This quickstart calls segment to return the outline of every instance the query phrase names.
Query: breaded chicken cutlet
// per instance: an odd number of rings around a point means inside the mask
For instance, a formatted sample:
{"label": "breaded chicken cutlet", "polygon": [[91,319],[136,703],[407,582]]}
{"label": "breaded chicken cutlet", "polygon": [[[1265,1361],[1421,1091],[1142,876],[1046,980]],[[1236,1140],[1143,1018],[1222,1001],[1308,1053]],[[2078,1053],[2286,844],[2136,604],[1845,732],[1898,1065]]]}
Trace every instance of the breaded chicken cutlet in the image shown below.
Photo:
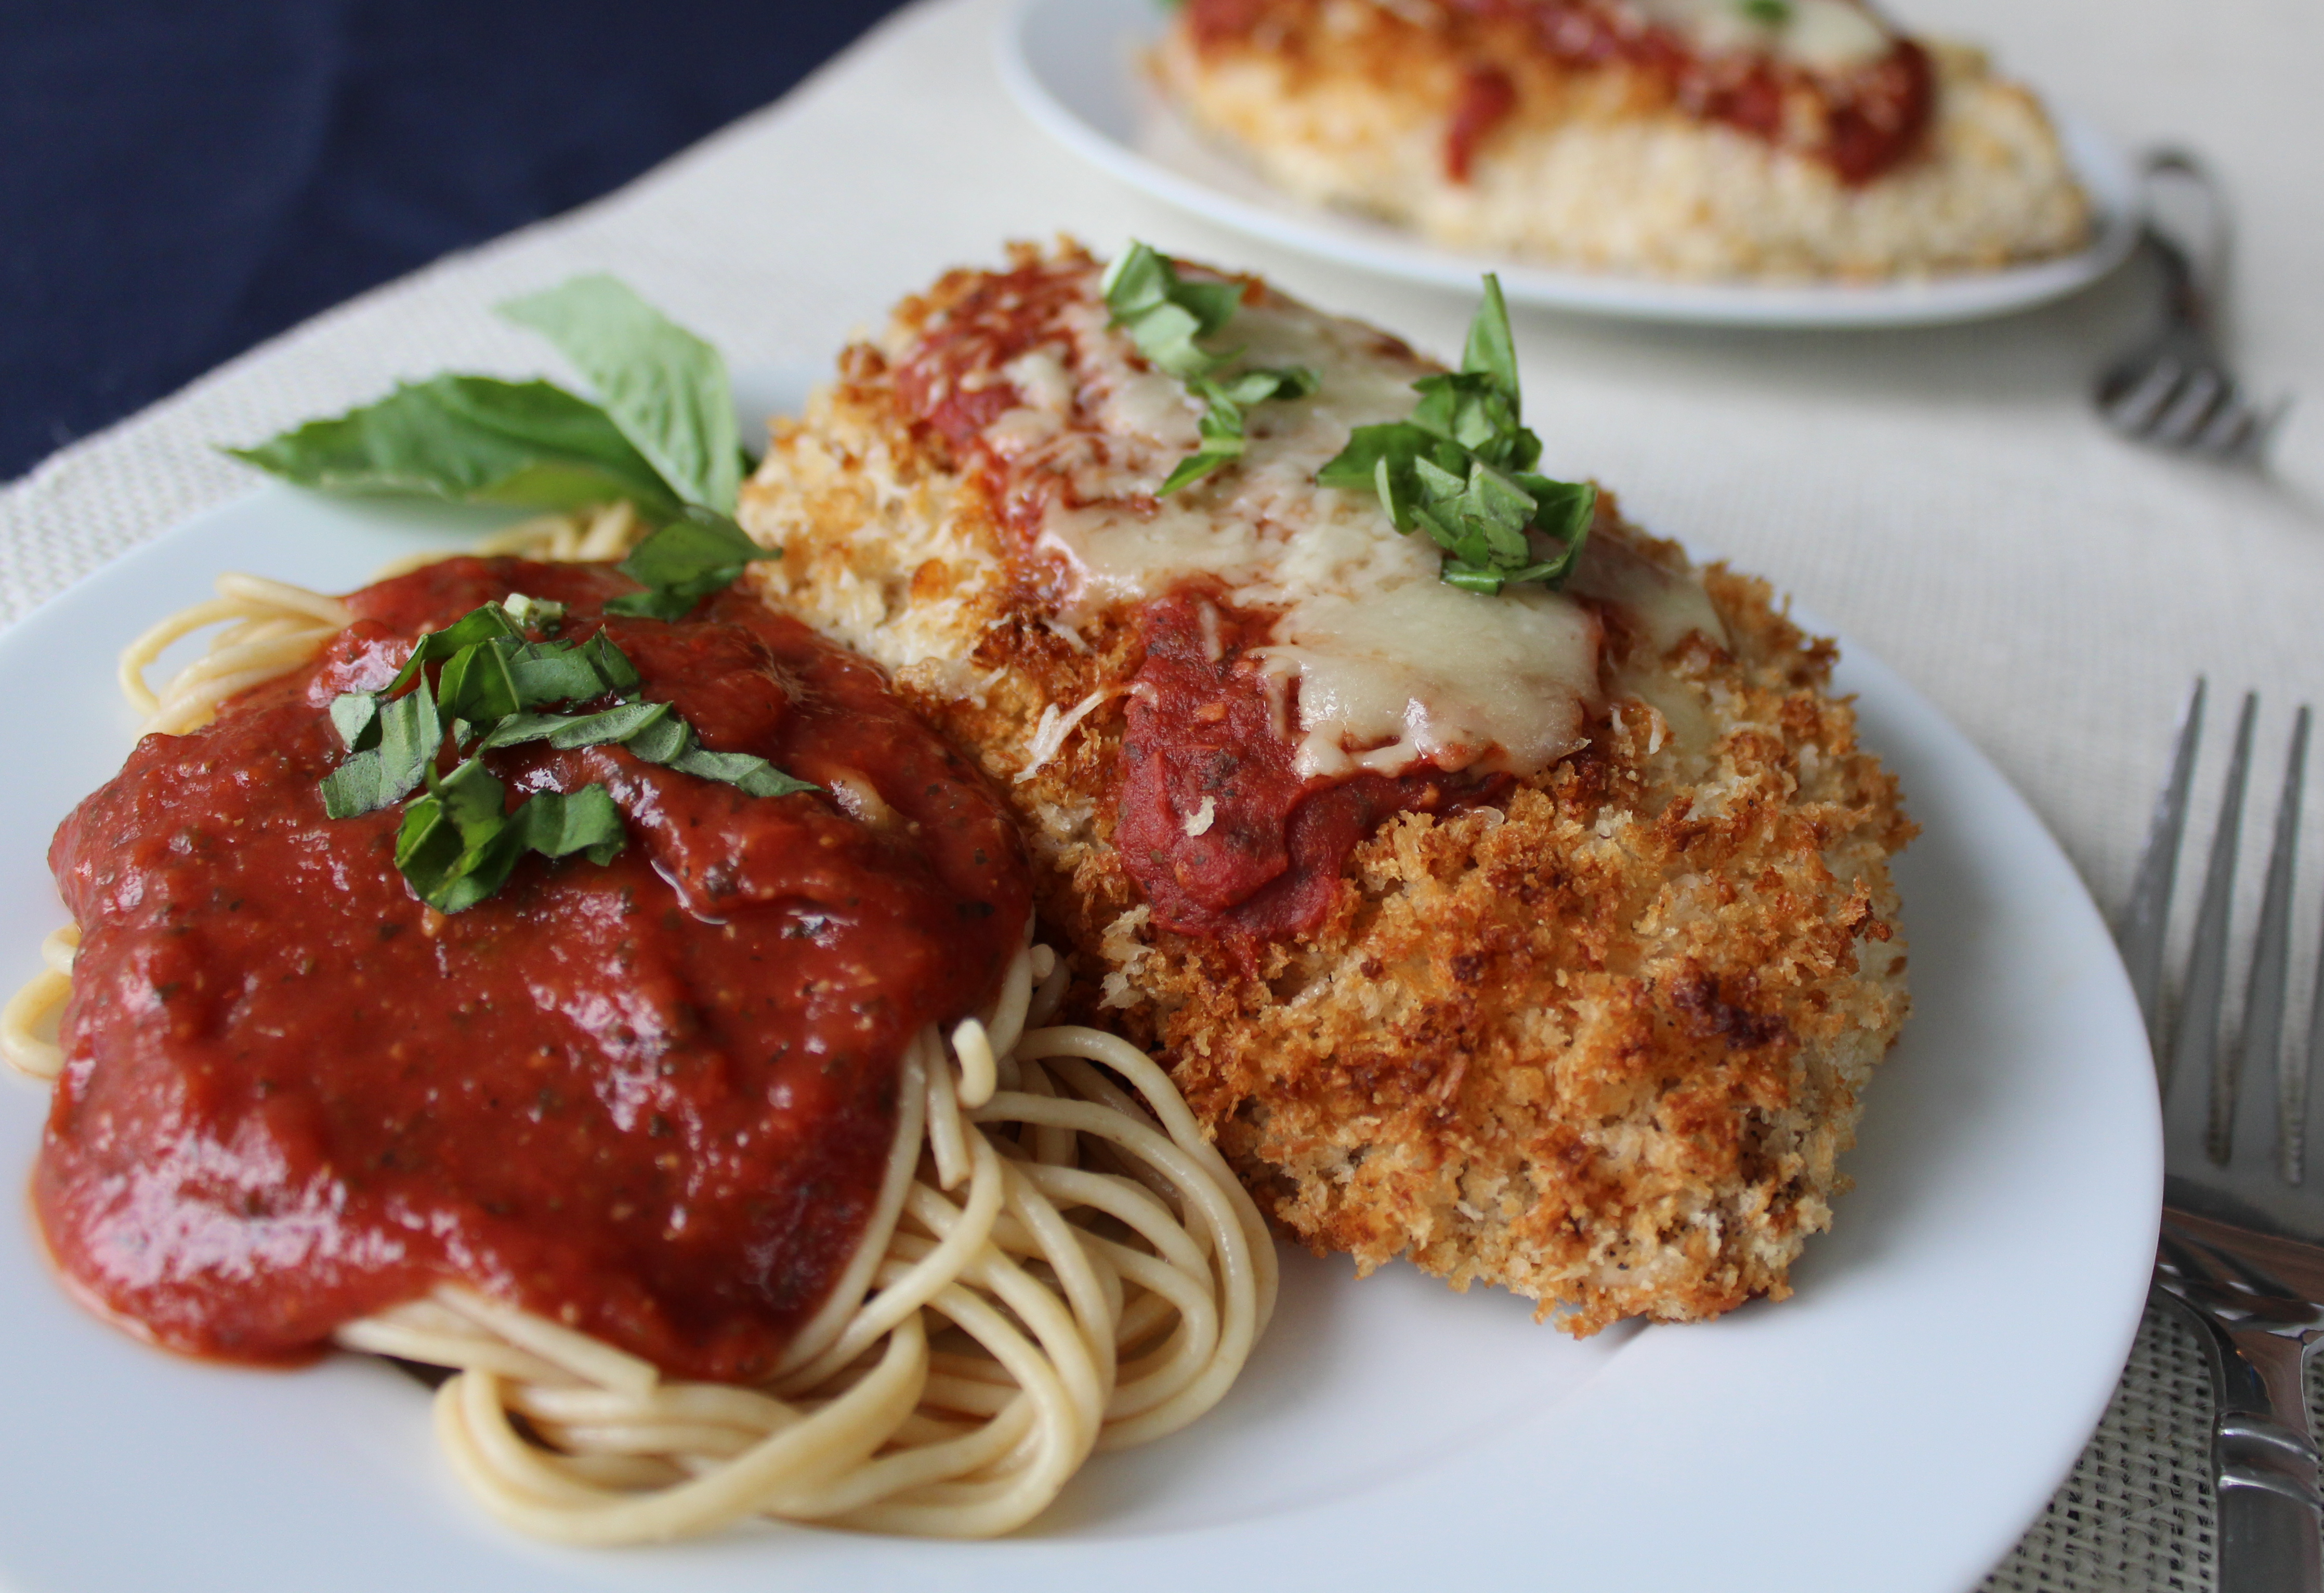
{"label": "breaded chicken cutlet", "polygon": [[[880,341],[854,346],[801,422],[780,422],[740,511],[745,528],[784,557],[755,567],[766,597],[883,663],[902,692],[1005,786],[1038,856],[1046,933],[1070,949],[1084,1016],[1153,1047],[1260,1201],[1297,1237],[1370,1268],[1402,1255],[1462,1288],[1480,1279],[1531,1297],[1580,1334],[1628,1316],[1699,1320],[1763,1294],[1780,1297],[1807,1234],[1827,1227],[1865,1083],[1904,1018],[1904,959],[1887,860],[1911,836],[1892,777],[1857,745],[1852,710],[1826,689],[1834,653],[1783,618],[1763,582],[1686,558],[1624,522],[1609,498],[1528,476],[1521,456],[1500,475],[1577,512],[1588,538],[1565,582],[1479,579],[1423,531],[1400,534],[1379,493],[1316,484],[1358,429],[1406,421],[1437,366],[1381,332],[1313,311],[1253,281],[1165,270],[1161,288],[1225,325],[1188,352],[1167,315],[1111,316],[1099,263],[1068,245],[1017,251],[1003,272],[957,271],[899,309]],[[1273,393],[1233,405],[1242,449],[1223,444],[1218,394]],[[1208,446],[1218,456],[1193,484],[1157,490]],[[1558,552],[1536,519],[1526,555]]]}
{"label": "breaded chicken cutlet", "polygon": [[1992,71],[1977,51],[1906,36],[1858,0],[1187,0],[1176,12],[1152,64],[1165,93],[1204,131],[1295,196],[1382,218],[1450,248],[1560,265],[1681,278],[1872,279],[1981,269],[2070,252],[2087,240],[2090,207],[2039,100]]}

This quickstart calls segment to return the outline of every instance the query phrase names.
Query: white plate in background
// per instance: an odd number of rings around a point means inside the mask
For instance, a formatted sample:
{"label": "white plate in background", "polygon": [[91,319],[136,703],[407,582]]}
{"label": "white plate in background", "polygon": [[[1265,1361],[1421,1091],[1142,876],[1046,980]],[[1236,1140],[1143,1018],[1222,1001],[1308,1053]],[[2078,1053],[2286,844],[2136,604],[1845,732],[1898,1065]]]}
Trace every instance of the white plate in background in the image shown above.
{"label": "white plate in background", "polygon": [[[434,1446],[423,1391],[382,1364],[346,1356],[293,1374],[204,1366],[145,1348],[73,1306],[49,1275],[20,1205],[0,1243],[0,1586],[13,1593],[242,1593],[272,1588],[448,1593],[724,1593],[942,1588],[969,1593],[1130,1593],[1284,1587],[1406,1592],[1440,1584],[1733,1593],[1964,1593],[2010,1548],[2073,1462],[2108,1399],[2141,1314],[2160,1195],[2160,1128],[2140,1022],[2105,928],[2062,853],[1991,765],[1923,699],[1867,653],[1846,650],[1838,685],[1858,695],[1864,740],[1896,770],[1924,834],[1899,862],[1916,1013],[1876,1082],[1835,1232],[1811,1242],[1794,1298],[1692,1328],[1618,1329],[1581,1344],[1532,1322],[1526,1302],[1483,1289],[1462,1297],[1400,1265],[1358,1283],[1344,1264],[1287,1254],[1282,1310],[1241,1383],[1211,1417],[1147,1449],[1097,1458],[1033,1530],[994,1543],[937,1543],[771,1525],[670,1548],[575,1552],[508,1534],[461,1496]],[[117,648],[230,568],[346,590],[391,557],[472,536],[492,515],[324,499],[272,486],[162,536],[95,574],[1,636],[0,982],[31,975],[39,937],[63,918],[42,860],[53,825],[121,764],[134,723],[111,679]],[[21,1192],[46,1106],[42,1087],[0,1077],[0,1168]]]}
{"label": "white plate in background", "polygon": [[1126,182],[1189,212],[1280,245],[1392,277],[1472,292],[1484,272],[1496,271],[1511,301],[1618,318],[1790,328],[1895,327],[1974,320],[2027,309],[2078,291],[2120,264],[2138,236],[2140,205],[2135,173],[2118,150],[2088,125],[2051,107],[2066,153],[2097,210],[2091,242],[2074,255],[1996,270],[1882,283],[1701,282],[1552,268],[1445,249],[1385,223],[1309,204],[1277,190],[1201,136],[1164,101],[1138,63],[1161,32],[1167,12],[1156,0],[1023,0],[1005,24],[999,44],[1001,70],[1012,97],[1038,125],[1074,152]]}

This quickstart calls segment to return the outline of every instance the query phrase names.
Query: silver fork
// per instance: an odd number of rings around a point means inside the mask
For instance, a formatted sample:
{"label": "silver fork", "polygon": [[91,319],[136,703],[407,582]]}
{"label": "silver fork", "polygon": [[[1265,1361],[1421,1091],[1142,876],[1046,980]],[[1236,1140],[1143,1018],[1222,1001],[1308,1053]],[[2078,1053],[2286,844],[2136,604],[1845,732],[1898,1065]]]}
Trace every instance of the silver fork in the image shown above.
{"label": "silver fork", "polygon": [[[2150,202],[2142,241],[2158,262],[2165,284],[2162,327],[2098,376],[2093,398],[2109,426],[2135,440],[2229,461],[2259,458],[2290,401],[2255,404],[2232,377],[2216,347],[2214,313],[2227,252],[2227,225],[2218,185],[2203,163],[2187,152],[2165,149],[2148,155],[2143,174]],[[2174,191],[2181,204],[2162,202]]]}
{"label": "silver fork", "polygon": [[2218,1497],[2220,1593],[2324,1589],[2324,1503],[2304,1393],[2305,1360],[2324,1329],[2324,1167],[2310,1182],[2305,1155],[2324,1092],[2311,1102],[2308,1084],[2324,1047],[2324,968],[2306,1041],[2289,1055],[2283,1046],[2296,855],[2310,710],[2300,708],[2289,747],[2239,1040],[2222,1043],[2235,877],[2257,709],[2256,696],[2245,696],[2197,913],[2192,949],[2174,1028],[2163,1023],[2163,963],[2178,858],[2201,735],[2207,688],[2198,680],[2120,932],[2121,948],[2153,1042],[2164,1110],[2167,1179],[2154,1288],[2192,1312],[2210,1340],[2216,1404],[2211,1451]]}

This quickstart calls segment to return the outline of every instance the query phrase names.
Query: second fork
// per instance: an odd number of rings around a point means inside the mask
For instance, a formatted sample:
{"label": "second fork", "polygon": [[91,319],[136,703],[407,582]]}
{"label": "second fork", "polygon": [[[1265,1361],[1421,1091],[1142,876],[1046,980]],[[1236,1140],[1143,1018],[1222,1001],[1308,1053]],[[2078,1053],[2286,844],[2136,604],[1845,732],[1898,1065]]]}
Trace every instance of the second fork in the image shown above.
{"label": "second fork", "polygon": [[2211,844],[2175,1032],[2165,1037],[2163,968],[2179,852],[2188,814],[2207,692],[2199,680],[2122,929],[2123,951],[2153,1044],[2163,1104],[2167,1176],[2155,1289],[2194,1313],[2210,1338],[2218,1403],[2212,1436],[2214,1474],[2219,1495],[2221,1592],[2324,1588],[2323,1506],[2304,1396],[2305,1363],[2324,1329],[2324,1190],[2306,1180],[2310,1075],[2324,1030],[2323,1005],[2296,1055],[2283,1050],[2300,820],[2310,711],[2299,709],[2287,755],[2238,1042],[2223,1043],[2235,884],[2257,712],[2256,697],[2245,697]]}

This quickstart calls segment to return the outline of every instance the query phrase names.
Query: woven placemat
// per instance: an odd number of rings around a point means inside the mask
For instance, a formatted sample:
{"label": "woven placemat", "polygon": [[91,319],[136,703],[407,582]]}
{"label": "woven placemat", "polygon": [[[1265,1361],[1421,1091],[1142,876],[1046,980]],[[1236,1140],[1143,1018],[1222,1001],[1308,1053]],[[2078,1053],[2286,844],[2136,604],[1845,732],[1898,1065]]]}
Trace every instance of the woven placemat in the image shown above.
{"label": "woven placemat", "polygon": [[[2194,8],[2135,0],[1960,0],[1959,31],[2008,42],[2008,60],[2128,143],[2191,139],[2228,175],[2246,220],[2239,301],[2247,324],[2269,329],[2242,350],[2257,386],[2308,392],[2279,448],[2280,480],[2231,476],[2123,447],[2089,415],[2089,374],[2149,308],[2135,280],[1994,327],[1787,339],[1522,316],[1528,413],[1563,469],[1615,483],[1643,522],[1767,572],[1924,690],[2035,804],[2103,903],[2124,896],[2186,681],[2200,670],[2223,691],[2266,681],[2279,720],[2301,696],[2324,700],[2314,616],[2324,610],[2324,301],[2312,292],[2323,215],[2312,203],[2318,103],[2306,65],[2324,48],[2324,9],[2242,0]],[[494,319],[493,303],[582,270],[613,270],[747,366],[827,366],[844,331],[950,265],[997,259],[1001,240],[1071,229],[1109,251],[1128,236],[1263,272],[1309,300],[1395,328],[1425,348],[1457,350],[1471,302],[1297,257],[1156,206],[1053,147],[1009,105],[989,62],[1008,0],[927,0],[892,19],[807,86],[604,203],[447,261],[328,313],[0,490],[0,624],[170,526],[249,489],[251,475],[216,452],[447,368],[533,375],[545,366],[540,341]],[[2149,1311],[2107,1413],[2064,1484],[1986,1588],[2089,1593],[2211,1588],[2215,1540],[2207,1455],[2211,1393],[2197,1330],[2171,1308]],[[2016,1309],[2037,1333],[2041,1302],[1963,1301],[1963,1309]],[[2315,966],[2304,926],[2298,966]]]}

